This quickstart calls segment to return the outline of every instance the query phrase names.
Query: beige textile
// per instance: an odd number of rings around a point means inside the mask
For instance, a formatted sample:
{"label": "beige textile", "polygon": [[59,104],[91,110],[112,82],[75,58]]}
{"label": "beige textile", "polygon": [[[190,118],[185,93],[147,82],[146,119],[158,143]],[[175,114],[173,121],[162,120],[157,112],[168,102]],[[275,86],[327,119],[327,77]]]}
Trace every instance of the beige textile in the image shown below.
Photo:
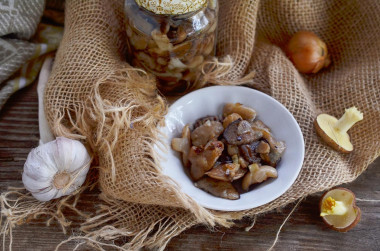
{"label": "beige textile", "polygon": [[7,1],[0,1],[0,109],[8,98],[18,87],[10,83],[4,83],[4,81],[10,77],[28,60],[32,58],[36,51],[37,45],[28,41],[34,34],[43,12],[45,0],[39,0],[23,1],[21,0],[11,0]]}
{"label": "beige textile", "polygon": [[44,93],[47,82],[51,72],[51,70],[53,63],[53,56],[48,56],[44,61],[39,75],[38,82],[37,90],[38,96],[38,113],[39,129],[40,139],[39,144],[41,145],[49,142],[54,140],[55,139],[53,134],[46,119],[45,113],[44,110]]}
{"label": "beige textile", "polygon": [[[219,35],[217,49],[219,58],[230,54],[235,63],[233,69],[223,78],[229,80],[238,79],[252,71],[256,73],[252,87],[269,94],[286,106],[298,121],[304,136],[306,148],[304,165],[294,185],[283,195],[271,203],[248,211],[225,213],[206,210],[178,190],[160,171],[160,167],[155,164],[155,156],[151,147],[157,138],[157,127],[166,111],[166,101],[156,94],[154,78],[128,66],[124,57],[125,36],[123,26],[123,0],[107,1],[94,0],[82,1],[68,0],[66,4],[66,14],[65,33],[45,93],[45,110],[48,121],[55,135],[81,139],[86,142],[98,158],[100,187],[102,191],[101,200],[94,202],[103,204],[95,216],[86,220],[82,225],[85,237],[72,237],[68,240],[82,239],[96,247],[105,246],[103,241],[129,237],[126,242],[119,242],[122,249],[136,249],[142,247],[165,247],[169,240],[191,226],[201,223],[211,226],[218,224],[226,226],[231,225],[231,219],[238,219],[245,215],[250,216],[283,206],[309,194],[355,180],[380,153],[380,100],[380,15],[380,6],[378,2],[369,0],[294,1],[274,0],[260,1],[238,0],[221,0]],[[326,42],[333,62],[331,66],[317,74],[307,75],[299,74],[281,49],[292,34],[301,29],[314,31]],[[313,121],[318,113],[323,112],[339,117],[345,109],[354,105],[364,113],[364,120],[357,124],[350,132],[355,151],[350,154],[341,154],[332,150],[319,140],[313,128]]]}
{"label": "beige textile", "polygon": [[[44,11],[45,4],[45,0],[32,0],[28,1],[22,0],[10,0],[6,1],[0,1],[0,110],[12,94],[34,82],[37,78],[43,62],[47,55],[57,49],[63,33],[63,28],[52,24],[54,22],[60,24],[54,21],[63,16],[63,12],[59,12],[51,9]],[[52,0],[48,0],[46,5],[50,8],[59,8],[60,6]],[[44,15],[44,21],[40,23],[42,15]]]}

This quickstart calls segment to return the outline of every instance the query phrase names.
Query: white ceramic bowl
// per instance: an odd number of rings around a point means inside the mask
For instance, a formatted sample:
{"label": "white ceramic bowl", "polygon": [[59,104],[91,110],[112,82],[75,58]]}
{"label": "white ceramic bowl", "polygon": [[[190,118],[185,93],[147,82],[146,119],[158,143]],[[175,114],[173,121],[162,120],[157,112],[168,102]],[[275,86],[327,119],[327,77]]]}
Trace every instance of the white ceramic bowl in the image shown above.
{"label": "white ceramic bowl", "polygon": [[[296,179],[301,169],[304,157],[304,142],[302,133],[298,124],[290,112],[280,103],[271,97],[263,93],[250,88],[242,87],[219,86],[205,88],[192,92],[184,96],[171,105],[168,113],[165,118],[166,126],[159,129],[168,136],[163,140],[169,150],[166,154],[158,148],[155,148],[161,156],[164,155],[160,163],[164,173],[173,179],[179,186],[182,191],[191,197],[202,206],[210,209],[228,211],[236,211],[254,208],[268,203],[277,198],[290,188]],[[223,107],[226,103],[235,103],[237,102],[257,110],[257,118],[263,121],[266,125],[270,127],[275,138],[284,141],[287,147],[281,160],[277,166],[278,178],[274,179],[270,179],[264,182],[251,191],[241,194],[239,200],[229,200],[216,197],[194,186],[193,182],[185,172],[181,161],[180,154],[170,148],[171,140],[175,137],[180,137],[183,127],[187,124],[191,125],[199,118],[209,115],[221,115]]]}

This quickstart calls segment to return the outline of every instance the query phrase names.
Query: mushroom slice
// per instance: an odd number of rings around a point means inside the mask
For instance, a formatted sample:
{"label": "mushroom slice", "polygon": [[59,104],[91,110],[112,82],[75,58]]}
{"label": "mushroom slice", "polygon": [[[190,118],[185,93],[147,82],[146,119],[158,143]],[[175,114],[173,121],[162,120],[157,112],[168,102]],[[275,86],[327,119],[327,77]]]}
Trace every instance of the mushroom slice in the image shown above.
{"label": "mushroom slice", "polygon": [[189,153],[188,158],[191,163],[190,173],[193,179],[196,180],[200,179],[205,173],[205,172],[210,170],[214,165],[217,160],[223,152],[224,146],[222,142],[214,140],[207,143],[205,147],[201,147],[191,146]]}
{"label": "mushroom slice", "polygon": [[273,148],[272,145],[269,153],[261,153],[260,156],[263,161],[267,164],[271,166],[275,167],[280,160],[286,148],[285,143],[282,141],[276,141]]}
{"label": "mushroom slice", "polygon": [[217,163],[219,164],[223,164],[232,163],[232,159],[231,159],[230,155],[227,154],[226,151],[223,151],[223,152],[219,158],[218,157]]}
{"label": "mushroom slice", "polygon": [[172,51],[173,49],[173,45],[171,44],[169,39],[166,34],[161,33],[159,30],[153,30],[151,33],[151,35],[153,39],[156,43],[159,49],[163,51]]}
{"label": "mushroom slice", "polygon": [[345,232],[353,228],[360,221],[361,213],[360,208],[356,206],[355,201],[355,196],[352,191],[344,188],[334,188],[324,193],[321,198],[319,204],[320,210],[320,214],[324,221],[328,226],[334,230],[341,232]]}
{"label": "mushroom slice", "polygon": [[263,134],[259,131],[253,131],[249,125],[247,121],[239,119],[229,124],[229,125],[225,130],[223,134],[223,136],[226,140],[228,144],[235,145],[241,145],[248,144],[261,138]]}
{"label": "mushroom slice", "polygon": [[230,182],[222,181],[213,179],[209,177],[204,177],[197,182],[196,181],[195,186],[215,196],[231,200],[236,200],[240,198],[240,196],[238,192],[233,186]]}
{"label": "mushroom slice", "polygon": [[314,123],[317,134],[331,147],[335,150],[344,153],[348,153],[353,150],[353,146],[350,141],[350,137],[347,132],[354,124],[363,119],[363,115],[356,107],[352,107],[345,110],[344,114],[339,120],[336,118],[327,114],[322,114],[318,115]]}
{"label": "mushroom slice", "polygon": [[270,152],[270,148],[271,149],[269,144],[264,141],[260,141],[260,142],[256,148],[256,152],[259,153],[264,153],[262,154],[268,153]]}
{"label": "mushroom slice", "polygon": [[194,124],[194,129],[202,125],[208,121],[219,121],[220,123],[220,119],[216,116],[205,116],[207,117],[203,117],[196,120]]}
{"label": "mushroom slice", "polygon": [[243,157],[239,156],[238,159],[238,163],[240,164],[241,168],[247,168],[249,164],[250,163],[246,161]]}
{"label": "mushroom slice", "polygon": [[182,137],[180,138],[173,138],[171,143],[173,150],[177,151],[182,153],[182,161],[184,165],[184,166],[188,166],[189,163],[188,158],[188,153],[189,155],[191,141],[190,136],[190,132],[189,125],[187,125],[183,128],[182,133]]}
{"label": "mushroom slice", "polygon": [[271,148],[275,148],[276,144],[278,143],[277,140],[275,140],[271,133],[269,131],[262,129],[261,131],[263,135],[263,138],[267,141]]}
{"label": "mushroom slice", "polygon": [[268,132],[270,132],[271,131],[269,127],[260,120],[256,120],[252,122],[251,125],[253,129],[260,130],[264,130]]}
{"label": "mushroom slice", "polygon": [[260,143],[260,141],[255,141],[249,144],[242,145],[238,148],[240,148],[240,151],[244,159],[250,163],[259,163],[261,159],[257,156],[256,149]]}
{"label": "mushroom slice", "polygon": [[227,144],[227,151],[230,156],[236,155],[239,154],[239,147],[235,145],[231,145]]}
{"label": "mushroom slice", "polygon": [[239,120],[237,119],[242,119],[242,118],[239,114],[235,113],[231,113],[233,114],[230,114],[226,117],[224,118],[223,123],[223,127],[225,128],[229,127],[227,126],[234,121]]}
{"label": "mushroom slice", "polygon": [[247,170],[245,169],[240,168],[240,164],[231,163],[228,163],[224,164],[220,164],[216,166],[215,166],[209,171],[205,174],[212,178],[219,180],[226,181],[232,181],[240,178],[244,176]]}
{"label": "mushroom slice", "polygon": [[243,106],[242,104],[238,103],[227,103],[224,107],[223,112],[223,116],[226,117],[231,114],[233,113],[237,113],[238,114],[245,120],[253,121],[256,117],[256,111],[253,109],[249,107]]}
{"label": "mushroom slice", "polygon": [[274,138],[270,132],[266,130],[262,130],[263,136],[263,137],[268,143],[270,147],[270,152],[268,153],[260,153],[261,160],[262,159],[263,159],[265,163],[274,167],[275,167],[280,160],[286,148],[286,144],[282,141],[278,141]]}
{"label": "mushroom slice", "polygon": [[271,177],[272,178],[277,178],[278,175],[276,169],[270,166],[263,166],[259,167],[259,165],[255,163],[249,166],[249,171],[244,177],[242,183],[242,187],[244,190],[248,190],[250,185],[257,183],[260,183]]}
{"label": "mushroom slice", "polygon": [[250,133],[254,132],[253,131],[251,126],[249,122],[245,120],[242,120],[238,125],[237,130],[237,134],[240,135],[244,135]]}
{"label": "mushroom slice", "polygon": [[204,124],[194,129],[191,135],[192,144],[195,146],[200,146],[204,145],[209,141],[214,138],[216,138],[220,136],[224,129],[222,124],[218,121],[211,121],[207,120]]}

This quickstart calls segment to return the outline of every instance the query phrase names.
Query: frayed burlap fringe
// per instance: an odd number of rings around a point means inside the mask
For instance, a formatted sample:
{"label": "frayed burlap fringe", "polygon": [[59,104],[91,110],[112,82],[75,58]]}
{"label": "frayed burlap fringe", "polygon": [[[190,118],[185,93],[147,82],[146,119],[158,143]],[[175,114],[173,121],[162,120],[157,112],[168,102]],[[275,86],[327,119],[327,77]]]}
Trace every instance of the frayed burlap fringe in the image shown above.
{"label": "frayed burlap fringe", "polygon": [[[111,247],[120,250],[136,250],[142,247],[151,248],[157,248],[163,250],[172,237],[176,236],[195,223],[200,223],[193,214],[190,214],[185,210],[181,208],[167,207],[162,211],[163,208],[152,205],[135,204],[111,199],[102,195],[101,197],[105,202],[95,216],[89,219],[82,225],[80,230],[84,232],[85,236],[79,236],[71,237],[59,245],[56,249],[68,242],[75,241],[81,241],[77,245],[89,244],[101,250],[104,247]],[[128,238],[128,241],[118,246],[113,246],[109,241],[117,240],[121,238]],[[149,219],[145,219],[145,212],[150,212]],[[139,226],[134,226],[130,223],[137,223],[138,221]],[[230,226],[232,223],[230,223],[224,226]]]}
{"label": "frayed burlap fringe", "polygon": [[3,239],[2,241],[3,251],[6,247],[6,237],[9,236],[9,242],[8,249],[12,250],[13,237],[12,232],[15,227],[19,225],[25,224],[33,220],[41,217],[46,218],[46,225],[49,226],[54,220],[61,226],[63,233],[67,234],[67,229],[71,224],[64,213],[69,210],[75,214],[80,216],[84,219],[90,218],[89,214],[77,209],[77,204],[82,193],[86,190],[91,190],[97,185],[97,172],[93,170],[87,174],[88,175],[84,184],[72,194],[64,197],[47,202],[42,202],[38,201],[27,191],[22,187],[9,187],[7,192],[2,193],[0,196],[1,215],[0,216],[0,235]]}
{"label": "frayed burlap fringe", "polygon": [[[313,9],[308,1],[274,1],[221,0],[217,47],[217,55],[219,59],[205,63],[202,68],[203,77],[196,88],[209,84],[247,84],[272,96],[287,107],[300,125],[305,141],[305,156],[304,165],[294,185],[280,197],[270,203],[253,209],[240,212],[221,212],[204,209],[181,191],[176,183],[161,173],[153,146],[159,144],[157,126],[163,123],[163,117],[167,110],[167,101],[158,94],[155,88],[155,80],[144,72],[130,67],[125,62],[125,39],[123,9],[123,0],[102,1],[98,0],[78,1],[66,0],[65,32],[45,94],[45,113],[55,136],[63,136],[84,141],[96,157],[99,168],[99,186],[102,192],[99,201],[95,202],[101,209],[80,226],[84,236],[72,236],[66,241],[79,241],[100,249],[109,248],[123,250],[157,247],[163,249],[171,238],[195,224],[231,226],[234,220],[247,216],[251,217],[284,206],[308,195],[356,179],[380,153],[379,122],[380,118],[379,47],[380,31],[376,21],[380,7],[371,1],[313,1]],[[333,63],[329,68],[313,75],[300,75],[280,48],[300,28],[315,31],[327,44]],[[346,156],[333,151],[320,142],[313,129],[313,121],[318,113],[323,112],[339,117],[346,108],[355,105],[364,113],[364,120],[349,131],[356,151]],[[28,199],[28,205],[37,211],[23,211],[22,203],[12,204],[13,213],[20,209],[22,217],[13,219],[10,211],[4,210],[6,232],[13,228],[21,218],[26,219],[44,210],[48,214],[57,212],[57,205],[45,204]],[[14,195],[24,197],[18,191]],[[254,83],[250,80],[255,72]],[[116,242],[124,237],[126,241]],[[8,209],[9,201],[3,208]]]}
{"label": "frayed burlap fringe", "polygon": [[229,79],[227,75],[231,74],[234,70],[236,63],[229,54],[220,60],[215,57],[209,60],[206,60],[201,66],[201,73],[200,78],[196,80],[194,85],[192,87],[191,91],[194,90],[199,89],[208,85],[213,85],[211,84],[218,85],[235,85],[252,84],[255,75],[254,71],[249,72],[248,74],[242,77],[234,79]]}
{"label": "frayed burlap fringe", "polygon": [[[12,250],[13,237],[12,232],[15,227],[29,222],[42,216],[49,217],[46,222],[46,225],[49,226],[53,220],[56,220],[62,228],[62,231],[66,234],[66,228],[71,224],[62,212],[63,209],[70,209],[81,216],[88,217],[88,215],[80,211],[75,207],[80,195],[83,190],[81,189],[74,194],[61,199],[46,203],[37,201],[34,197],[23,188],[10,187],[8,192],[2,193],[0,197],[1,211],[0,228],[1,226],[0,234],[3,238],[2,246],[3,244],[3,251],[6,246],[6,236],[9,236],[9,250]],[[72,201],[73,196],[74,200]]]}

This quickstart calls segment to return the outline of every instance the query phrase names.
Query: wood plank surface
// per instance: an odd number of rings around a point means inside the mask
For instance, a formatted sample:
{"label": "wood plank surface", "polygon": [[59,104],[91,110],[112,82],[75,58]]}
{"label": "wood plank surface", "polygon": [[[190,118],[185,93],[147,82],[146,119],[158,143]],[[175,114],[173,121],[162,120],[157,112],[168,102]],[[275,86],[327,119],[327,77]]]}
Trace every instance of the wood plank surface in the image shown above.
{"label": "wood plank surface", "polygon": [[[362,210],[362,218],[360,223],[353,229],[347,233],[338,233],[327,228],[322,221],[318,214],[318,203],[321,193],[307,197],[295,211],[283,228],[276,246],[274,250],[380,250],[380,203],[360,201],[356,202]],[[38,108],[36,89],[36,83],[14,95],[0,113],[0,192],[5,191],[8,186],[22,186],[21,177],[22,168],[30,149],[37,146],[39,137],[38,124]],[[203,226],[199,226],[189,229],[173,239],[168,245],[167,250],[265,250],[270,247],[281,224],[295,204],[288,206],[281,210],[274,211],[258,217],[255,225],[248,233],[243,229],[250,225],[251,221],[247,219],[237,222],[237,226],[230,229],[216,228],[211,231]],[[45,226],[43,219],[37,219],[36,221],[16,228],[13,234],[13,250],[53,250],[57,244],[66,239],[69,235],[64,235],[58,225],[54,224],[49,227]],[[380,200],[380,157],[353,183],[342,185],[353,191],[358,198]],[[80,207],[85,208],[89,207],[92,199],[97,195],[93,193],[83,195],[86,200],[82,200]],[[75,243],[69,243],[59,250],[71,250],[75,247]],[[92,250],[88,246],[79,250]],[[77,233],[74,227],[69,233]],[[5,250],[8,250],[8,242],[5,242]]]}

